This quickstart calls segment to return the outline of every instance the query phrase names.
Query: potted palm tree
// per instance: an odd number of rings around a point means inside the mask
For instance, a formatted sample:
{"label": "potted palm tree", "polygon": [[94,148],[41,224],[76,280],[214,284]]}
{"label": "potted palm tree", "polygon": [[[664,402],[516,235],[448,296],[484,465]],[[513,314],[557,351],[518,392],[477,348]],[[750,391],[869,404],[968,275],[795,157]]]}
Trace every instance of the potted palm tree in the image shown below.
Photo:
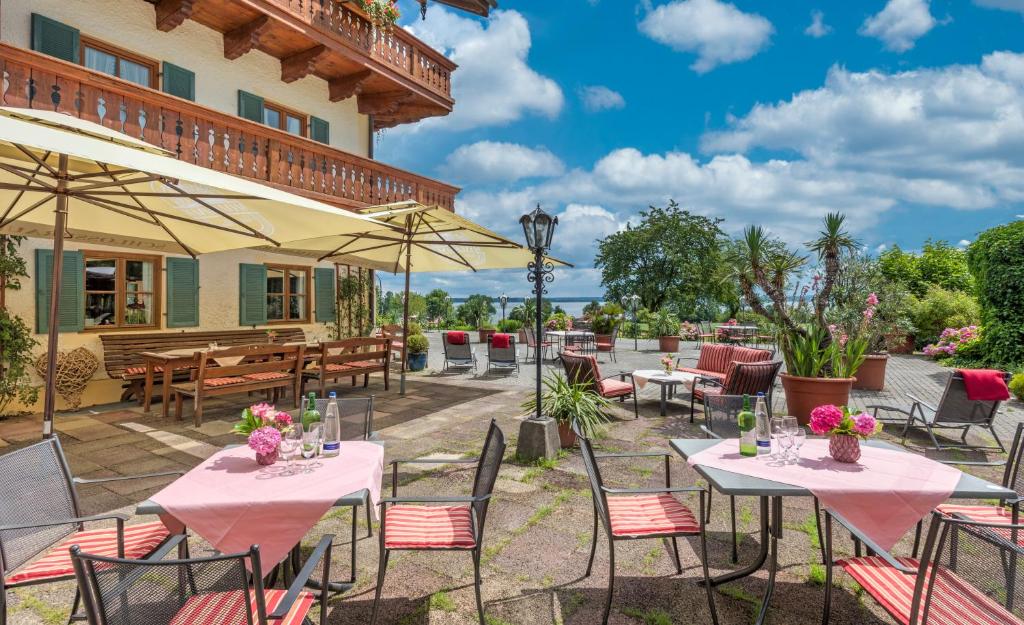
{"label": "potted palm tree", "polygon": [[657,337],[659,341],[659,348],[660,352],[674,353],[679,350],[680,336],[680,323],[677,317],[673,314],[665,309],[661,309],[651,317],[650,324],[650,332],[652,337]]}
{"label": "potted palm tree", "polygon": [[[555,420],[558,425],[561,448],[570,448],[576,445],[577,438],[571,427],[573,422],[584,436],[591,438],[597,433],[601,425],[608,422],[611,417],[610,409],[611,402],[597,394],[585,384],[571,383],[561,374],[555,373],[545,377],[543,381],[545,389],[541,395],[541,410],[543,414]],[[527,413],[536,413],[536,397],[532,397],[521,405]]]}

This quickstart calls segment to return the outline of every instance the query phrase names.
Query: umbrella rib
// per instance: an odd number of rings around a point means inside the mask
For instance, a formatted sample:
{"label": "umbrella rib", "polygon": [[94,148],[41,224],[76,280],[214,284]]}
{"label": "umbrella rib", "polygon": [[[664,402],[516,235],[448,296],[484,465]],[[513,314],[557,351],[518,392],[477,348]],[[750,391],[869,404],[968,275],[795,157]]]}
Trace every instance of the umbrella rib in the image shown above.
{"label": "umbrella rib", "polygon": [[[195,201],[206,208],[241,227],[249,231],[257,238],[263,239],[268,241],[276,246],[280,247],[280,243],[273,239],[227,214],[217,209],[193,195],[187,193],[176,185],[166,180],[160,180],[164,185],[179,193],[179,197],[187,197]],[[261,199],[259,198],[247,198],[244,196],[218,196],[227,199]]]}
{"label": "umbrella rib", "polygon": [[[400,246],[404,244],[401,242],[393,242],[371,247],[348,251],[343,255],[349,255],[349,256],[366,252],[383,249],[397,245]],[[340,255],[336,253],[333,253],[328,256],[325,256],[323,259],[333,256]]]}
{"label": "umbrella rib", "polygon": [[[475,272],[477,270],[450,244],[448,244],[448,248],[468,267]],[[427,227],[443,241],[444,241],[443,236],[435,230],[431,224],[423,221]],[[443,256],[445,256],[436,250],[430,250],[430,248],[420,246],[431,251],[432,251],[436,254]]]}
{"label": "umbrella rib", "polygon": [[[184,195],[193,200],[210,199],[253,200],[264,200],[266,199],[258,196],[217,193],[187,193],[180,189],[177,193],[173,193],[152,191],[152,192],[133,191],[117,192],[112,191],[104,192],[104,195],[120,196],[123,195],[133,195],[145,197],[172,198],[178,198]],[[163,181],[164,177],[156,177],[155,180]]]}
{"label": "umbrella rib", "polygon": [[326,254],[317,259],[318,261],[322,261],[328,258],[337,254],[342,250],[353,243],[358,240],[358,236],[354,235],[351,235],[349,240],[343,244],[333,249]]}
{"label": "umbrella rib", "polygon": [[105,171],[84,173],[68,176],[68,179],[72,181],[76,181],[90,178],[107,176],[111,174],[115,175],[133,173],[137,172],[139,170],[131,169],[110,170],[108,165]]}
{"label": "umbrella rib", "polygon": [[25,215],[33,211],[55,197],[56,194],[51,193],[47,195],[23,210],[16,214],[12,217],[8,218],[6,212],[4,218],[0,222],[0,227],[6,226],[16,221]]}
{"label": "umbrella rib", "polygon": [[13,144],[16,148],[42,167],[48,170],[52,176],[57,177],[59,172],[45,161],[52,153],[52,151],[46,151],[42,160],[20,144]]}
{"label": "umbrella rib", "polygon": [[[159,180],[163,177],[146,173],[143,177],[133,179],[121,180],[117,179],[115,174],[110,174],[111,181],[101,182],[96,182],[73,188],[71,192],[78,193],[117,186],[121,187],[124,191],[130,195],[135,195],[127,189],[125,185],[132,184],[137,184]],[[104,193],[101,195],[122,195],[118,193]],[[105,165],[98,163],[103,169],[107,169]]]}
{"label": "umbrella rib", "polygon": [[[0,163],[0,169],[4,170],[29,182],[38,185],[44,190],[52,192],[56,192],[56,188],[54,185],[48,184],[37,178],[35,173],[31,173],[33,171],[26,168],[21,168],[5,163]],[[30,173],[25,173],[26,171]]]}
{"label": "umbrella rib", "polygon": [[[81,195],[78,199],[92,203],[101,202],[105,208],[112,209],[111,207],[115,207],[129,211],[141,211],[152,217],[158,216],[191,224],[207,228],[215,229],[247,237],[253,237],[248,231],[237,230],[224,226],[212,224],[181,216],[166,213],[149,208],[140,209],[136,207],[101,197],[91,197],[87,195]],[[157,225],[156,223],[143,220],[151,225]]]}
{"label": "umbrella rib", "polygon": [[[26,191],[31,187],[31,181],[26,181],[25,184],[21,185],[14,199],[10,203],[0,218],[0,222],[3,222],[21,199]],[[42,167],[41,165],[35,169],[36,176]]]}
{"label": "umbrella rib", "polygon": [[137,214],[132,211],[138,210],[131,207],[120,207],[116,205],[111,205],[101,198],[94,198],[86,196],[80,196],[79,200],[141,222],[151,226],[156,225],[160,225],[155,219],[153,215],[146,214],[154,220],[151,220]]}
{"label": "umbrella rib", "polygon": [[478,271],[464,259],[460,258],[455,258],[435,249],[426,248],[417,242],[413,242],[412,244],[423,249],[457,264],[462,265],[475,272]]}

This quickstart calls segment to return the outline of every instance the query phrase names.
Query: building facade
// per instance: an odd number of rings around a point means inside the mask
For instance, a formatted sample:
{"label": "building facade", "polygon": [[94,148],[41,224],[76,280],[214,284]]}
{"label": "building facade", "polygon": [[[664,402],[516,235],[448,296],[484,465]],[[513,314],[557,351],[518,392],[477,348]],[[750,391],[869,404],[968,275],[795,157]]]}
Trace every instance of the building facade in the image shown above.
{"label": "building facade", "polygon": [[[458,188],[373,160],[373,132],[451,112],[451,61],[402,29],[378,29],[349,2],[333,0],[0,0],[0,102],[4,106],[55,110],[93,121],[167,149],[179,159],[258,181],[348,209],[409,199],[452,208]],[[339,287],[355,282],[372,292],[370,271],[256,249],[201,255],[198,260],[103,240],[66,242],[61,309],[61,350],[86,347],[102,361],[101,334],[301,327],[309,339],[327,338],[352,302],[339,303]],[[42,346],[45,341],[45,315],[49,305],[50,241],[30,236],[20,246],[31,274],[21,290],[6,292],[6,307],[33,327]],[[83,396],[83,405],[115,401],[121,393],[121,381],[109,379],[102,365]],[[341,328],[352,332],[351,318]],[[360,316],[367,303],[360,295]]]}

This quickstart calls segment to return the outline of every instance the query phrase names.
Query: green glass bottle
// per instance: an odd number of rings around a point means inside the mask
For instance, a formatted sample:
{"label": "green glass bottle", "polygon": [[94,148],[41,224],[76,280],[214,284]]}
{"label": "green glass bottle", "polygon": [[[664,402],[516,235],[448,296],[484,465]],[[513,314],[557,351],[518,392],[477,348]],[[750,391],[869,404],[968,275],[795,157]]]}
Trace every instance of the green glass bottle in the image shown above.
{"label": "green glass bottle", "polygon": [[307,399],[307,406],[302,415],[301,420],[304,430],[308,430],[313,423],[319,423],[321,420],[321,414],[316,409],[316,393],[310,392]]}
{"label": "green glass bottle", "polygon": [[743,408],[738,414],[737,419],[740,436],[739,442],[740,454],[747,457],[757,457],[756,426],[756,419],[755,415],[751,410],[749,395],[744,395]]}

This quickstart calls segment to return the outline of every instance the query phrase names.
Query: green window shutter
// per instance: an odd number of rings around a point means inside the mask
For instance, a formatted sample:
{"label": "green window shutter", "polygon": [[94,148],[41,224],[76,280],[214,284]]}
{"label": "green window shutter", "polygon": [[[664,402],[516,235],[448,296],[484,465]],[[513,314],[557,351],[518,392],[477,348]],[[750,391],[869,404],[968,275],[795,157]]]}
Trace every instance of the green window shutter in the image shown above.
{"label": "green window shutter", "polygon": [[240,90],[238,92],[238,116],[259,123],[263,123],[263,117],[264,99],[251,93]]}
{"label": "green window shutter", "polygon": [[[64,252],[58,326],[60,332],[76,332],[84,329],[84,257],[80,251]],[[53,264],[53,251],[46,249],[36,249],[36,273],[35,277],[36,291],[36,333],[46,334],[48,330]]]}
{"label": "green window shutter", "polygon": [[310,138],[314,140],[325,144],[329,144],[329,123],[326,121],[316,117],[311,116],[309,122],[309,130]]}
{"label": "green window shutter", "polygon": [[193,101],[195,100],[195,74],[191,71],[168,62],[163,61],[163,74],[162,83],[163,91],[172,95]]}
{"label": "green window shutter", "polygon": [[335,322],[336,312],[335,281],[335,270],[331,268],[314,268],[315,310],[315,322]]}
{"label": "green window shutter", "polygon": [[187,327],[195,327],[199,325],[199,264],[197,260],[189,258],[166,258],[166,265],[167,287],[166,324],[168,328]]}
{"label": "green window shutter", "polygon": [[240,319],[239,323],[243,326],[251,326],[267,324],[267,277],[266,266],[259,264],[240,264],[240,281],[239,286],[240,298],[239,307]]}
{"label": "green window shutter", "polygon": [[78,30],[62,23],[38,14],[32,13],[31,18],[32,31],[31,36],[31,46],[33,50],[68,61],[75,63],[80,63],[80,34]]}

